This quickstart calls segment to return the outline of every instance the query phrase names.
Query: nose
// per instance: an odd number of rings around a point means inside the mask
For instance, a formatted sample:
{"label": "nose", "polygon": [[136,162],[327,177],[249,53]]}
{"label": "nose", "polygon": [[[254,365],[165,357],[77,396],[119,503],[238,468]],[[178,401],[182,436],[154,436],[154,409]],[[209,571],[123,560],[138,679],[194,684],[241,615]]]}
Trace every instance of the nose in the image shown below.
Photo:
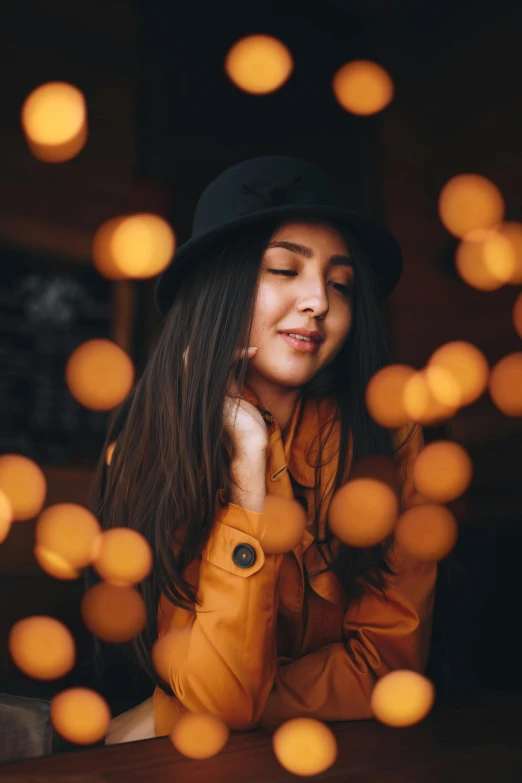
{"label": "nose", "polygon": [[323,317],[328,313],[329,307],[328,292],[325,281],[322,276],[314,276],[307,280],[303,280],[302,286],[297,299],[297,308],[299,312],[311,312],[316,317]]}

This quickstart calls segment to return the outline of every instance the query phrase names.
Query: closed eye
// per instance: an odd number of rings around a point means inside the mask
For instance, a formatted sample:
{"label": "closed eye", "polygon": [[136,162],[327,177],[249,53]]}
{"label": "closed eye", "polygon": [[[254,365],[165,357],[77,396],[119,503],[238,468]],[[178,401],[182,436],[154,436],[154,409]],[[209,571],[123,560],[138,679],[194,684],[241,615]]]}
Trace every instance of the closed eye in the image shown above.
{"label": "closed eye", "polygon": [[[342,293],[346,295],[349,295],[351,291],[351,286],[338,283],[332,282],[332,286],[334,287]],[[297,275],[297,273],[291,270],[286,270],[268,269],[269,272],[276,275],[291,276]]]}

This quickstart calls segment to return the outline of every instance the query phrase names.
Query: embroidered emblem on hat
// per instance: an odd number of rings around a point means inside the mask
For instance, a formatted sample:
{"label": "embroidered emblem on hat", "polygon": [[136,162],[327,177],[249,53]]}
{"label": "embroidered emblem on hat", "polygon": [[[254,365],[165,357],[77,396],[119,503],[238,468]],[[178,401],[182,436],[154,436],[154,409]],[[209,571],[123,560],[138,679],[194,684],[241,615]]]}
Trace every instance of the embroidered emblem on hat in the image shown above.
{"label": "embroidered emblem on hat", "polygon": [[259,210],[264,207],[275,207],[287,204],[318,204],[317,194],[307,190],[302,181],[302,176],[298,175],[291,178],[280,178],[272,180],[268,180],[252,177],[245,180],[241,186],[241,192],[238,202],[237,214],[242,214]]}

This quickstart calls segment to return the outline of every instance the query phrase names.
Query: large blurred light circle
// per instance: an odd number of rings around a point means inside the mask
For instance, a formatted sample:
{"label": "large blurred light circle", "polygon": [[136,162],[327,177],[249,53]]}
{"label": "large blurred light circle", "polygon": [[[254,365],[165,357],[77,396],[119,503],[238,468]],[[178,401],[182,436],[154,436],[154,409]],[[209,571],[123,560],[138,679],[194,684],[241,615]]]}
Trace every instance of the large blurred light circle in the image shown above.
{"label": "large blurred light circle", "polygon": [[499,229],[488,232],[486,237],[483,242],[484,263],[487,269],[496,277],[504,283],[509,283],[514,279],[517,269],[517,260],[515,247],[508,237],[504,233],[501,226]]}
{"label": "large blurred light circle", "polygon": [[[486,358],[482,351],[472,344],[464,341],[453,341],[442,346],[435,351],[430,358],[427,366],[428,370],[436,368],[449,374],[457,385],[460,392],[460,401],[457,403],[461,406],[469,405],[481,396],[487,387],[489,372],[489,366]],[[437,399],[442,400],[444,395],[442,385],[435,374],[431,375],[427,373],[427,382],[432,392]]]}
{"label": "large blurred light circle", "polygon": [[224,70],[231,81],[239,88],[248,93],[259,95],[271,93],[282,87],[291,75],[294,66],[292,57],[288,49],[280,40],[268,35],[252,35],[241,39],[232,46],[226,56],[224,63]]}
{"label": "large blurred light circle", "polygon": [[112,246],[112,239],[116,230],[125,219],[122,215],[105,221],[96,231],[93,238],[92,251],[93,264],[97,271],[104,277],[111,280],[119,280],[128,279],[129,276],[117,265],[114,256]]}
{"label": "large blurred light circle", "polygon": [[471,459],[467,451],[459,444],[448,441],[437,441],[425,446],[417,458],[413,467],[413,481],[417,491],[429,500],[440,503],[447,503],[460,497],[469,487],[472,479],[473,467]]}
{"label": "large blurred light circle", "polygon": [[492,369],[489,382],[489,390],[490,396],[496,406],[505,416],[516,417],[522,416],[522,352],[516,352],[502,358]]}
{"label": "large blurred light circle", "polygon": [[150,574],[153,564],[153,555],[149,544],[145,537],[137,531],[124,527],[119,527],[105,531],[102,536],[99,551],[94,562],[94,567],[100,576],[106,581],[119,586],[129,586],[139,583]]}
{"label": "large blurred light circle", "polygon": [[64,82],[49,82],[33,90],[25,100],[21,112],[21,123],[29,148],[35,157],[46,162],[62,162],[73,158],[85,145],[88,133],[86,101],[81,91],[72,85]]}
{"label": "large blurred light circle", "polygon": [[320,775],[332,766],[336,761],[338,750],[335,736],[329,727],[321,721],[309,718],[297,718],[287,721],[274,732],[272,739],[274,753],[279,763],[288,771],[295,775],[306,776]]}
{"label": "large blurred light circle", "polygon": [[407,365],[393,364],[385,367],[375,373],[367,384],[365,395],[365,403],[370,416],[383,427],[390,428],[398,428],[407,423],[410,418],[404,404],[404,391],[407,383],[415,374],[415,370]]}
{"label": "large blurred light circle", "polygon": [[153,667],[156,672],[166,684],[170,682],[170,665],[174,660],[178,665],[187,663],[188,653],[191,637],[191,629],[183,628],[177,628],[169,631],[155,641],[152,646],[151,656]]}
{"label": "large blurred light circle", "polygon": [[343,65],[335,74],[332,81],[332,88],[336,99],[341,106],[352,114],[366,116],[378,113],[391,103],[394,95],[394,86],[393,81],[388,72],[383,67],[372,61],[364,60],[356,60]]}
{"label": "large blurred light circle", "polygon": [[5,493],[0,488],[0,544],[8,537],[13,521],[13,511],[11,503]]}
{"label": "large blurred light circle", "polygon": [[[428,382],[428,374],[426,370],[421,370],[413,374],[404,387],[403,398],[403,404],[408,414],[408,418],[425,426],[437,424],[453,417],[458,410],[458,406],[444,403],[435,397]],[[447,380],[447,373],[443,378]]]}
{"label": "large blurred light circle", "polygon": [[99,552],[102,537],[100,524],[96,518],[88,509],[74,503],[61,503],[46,508],[38,518],[35,531],[35,553],[42,568],[56,578],[77,578],[79,571],[92,563]]}
{"label": "large blurred light circle", "polygon": [[447,182],[440,193],[438,205],[440,219],[449,232],[460,238],[473,239],[474,232],[488,230],[498,227],[503,220],[504,212],[504,200],[500,191],[497,186],[485,177],[474,174],[463,174],[454,177]]}
{"label": "large blurred light circle", "polygon": [[497,290],[505,284],[506,280],[492,269],[491,265],[487,263],[485,251],[485,240],[483,238],[474,240],[464,240],[460,242],[456,250],[455,261],[456,270],[463,281],[472,288],[483,291],[492,291]]}
{"label": "large blurred light circle", "polygon": [[90,689],[81,687],[75,687],[61,692],[52,699],[50,710],[51,723],[58,733],[69,742],[81,745],[89,745],[101,741],[107,733],[111,719],[110,707],[104,698],[98,693]]}
{"label": "large blurred light circle", "polygon": [[365,476],[363,470],[336,491],[328,507],[328,524],[333,534],[346,545],[354,547],[370,547],[382,542],[392,532],[399,513],[399,505],[398,496],[388,481],[372,476],[370,469]]}
{"label": "large blurred light circle", "polygon": [[8,640],[8,646],[11,657],[18,668],[30,677],[41,680],[53,680],[64,676],[73,668],[76,657],[76,650],[73,638],[69,630],[60,621],[48,616],[32,616],[18,621],[10,630]]}
{"label": "large blurred light circle", "polygon": [[522,223],[511,221],[505,221],[499,229],[501,236],[510,243],[514,259],[514,269],[510,277],[509,283],[513,285],[522,285]]}
{"label": "large blurred light circle", "polygon": [[142,213],[125,217],[110,223],[113,230],[106,235],[102,233],[98,238],[97,242],[101,241],[100,237],[109,237],[105,255],[96,242],[96,264],[102,272],[104,266],[103,259],[110,259],[112,263],[107,263],[108,268],[115,267],[124,277],[134,279],[143,279],[153,277],[161,273],[169,264],[172,259],[175,248],[175,235],[173,230],[166,220],[157,215],[148,213]]}
{"label": "large blurred light circle", "polygon": [[306,513],[303,508],[297,501],[274,495],[267,495],[261,520],[262,527],[259,533],[258,538],[262,548],[266,554],[281,554],[289,551],[299,544],[302,539],[307,521]]}
{"label": "large blurred light circle", "polygon": [[80,404],[89,409],[99,411],[108,411],[118,406],[129,394],[134,383],[135,374],[134,365],[131,359],[120,347],[109,339],[90,339],[83,343],[74,350],[67,362],[65,372],[67,385],[72,395]]}
{"label": "large blurred light circle", "polygon": [[89,588],[82,598],[81,605],[81,613],[83,621],[87,629],[104,641],[111,642],[123,642],[131,640],[145,628],[147,617],[145,604],[142,597],[134,587],[122,587],[101,582]]}
{"label": "large blurred light circle", "polygon": [[409,556],[423,562],[433,562],[441,560],[447,556],[455,546],[458,536],[458,526],[454,516],[445,506],[434,504],[423,504],[407,509],[398,519],[395,530],[395,541]]}
{"label": "large blurred light circle", "polygon": [[47,483],[43,472],[35,462],[21,455],[15,454],[5,454],[0,457],[0,489],[6,496],[11,506],[13,521],[26,521],[35,517],[41,510],[44,504],[47,492]]}
{"label": "large blurred light circle", "polygon": [[371,705],[375,718],[382,723],[392,727],[405,727],[413,725],[421,721],[428,715],[432,708],[435,700],[435,690],[432,682],[421,674],[410,670],[395,670],[385,675],[378,680],[372,692]]}
{"label": "large blurred light circle", "polygon": [[195,759],[206,759],[214,756],[221,752],[229,739],[230,731],[222,720],[210,714],[195,714],[187,711],[177,722],[171,732],[170,737],[172,743],[179,752],[188,757]]}

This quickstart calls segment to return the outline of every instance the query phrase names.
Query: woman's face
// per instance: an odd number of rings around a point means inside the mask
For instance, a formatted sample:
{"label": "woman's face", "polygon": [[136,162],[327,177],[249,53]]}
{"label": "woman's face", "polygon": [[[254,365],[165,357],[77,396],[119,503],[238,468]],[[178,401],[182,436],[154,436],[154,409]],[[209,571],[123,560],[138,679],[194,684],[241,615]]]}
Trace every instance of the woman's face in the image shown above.
{"label": "woman's face", "polygon": [[[299,387],[307,383],[323,368],[332,362],[346,340],[352,326],[352,293],[354,272],[349,259],[349,251],[341,235],[329,224],[312,224],[304,222],[290,222],[279,228],[271,238],[261,262],[250,345],[259,347],[255,357],[250,361],[247,381],[261,375],[261,380],[288,387]],[[302,329],[316,333],[314,342],[296,340],[283,334]]]}

